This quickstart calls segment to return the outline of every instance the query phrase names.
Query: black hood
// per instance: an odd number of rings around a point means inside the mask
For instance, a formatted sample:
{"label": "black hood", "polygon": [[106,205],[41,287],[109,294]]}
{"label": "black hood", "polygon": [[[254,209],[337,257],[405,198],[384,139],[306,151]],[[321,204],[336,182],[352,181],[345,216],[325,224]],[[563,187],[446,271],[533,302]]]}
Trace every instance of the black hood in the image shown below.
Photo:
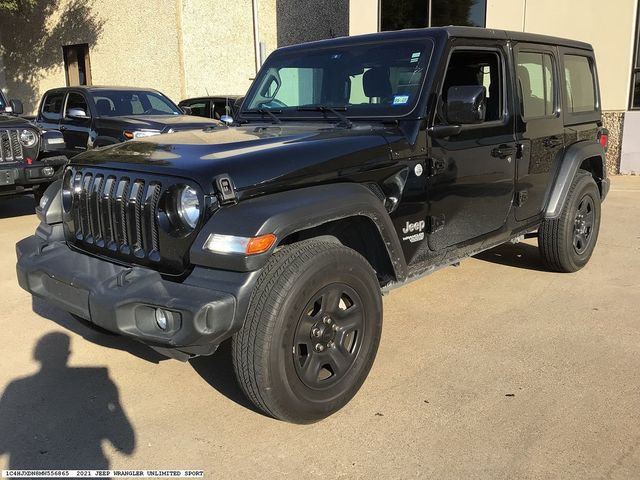
{"label": "black hood", "polygon": [[377,128],[370,125],[357,125],[350,129],[315,124],[294,124],[227,127],[179,132],[136,140],[84,153],[73,158],[72,163],[82,165],[92,165],[121,170],[136,170],[193,179],[201,184],[205,192],[211,191],[212,179],[219,174],[229,174],[243,197],[276,190],[293,188],[312,183],[335,181],[337,177],[359,175],[366,171],[368,164],[375,164],[378,169],[390,159],[389,147],[383,128]]}
{"label": "black hood", "polygon": [[30,122],[18,116],[8,115],[4,114],[0,114],[0,128],[31,128],[37,130],[37,128]]}
{"label": "black hood", "polygon": [[189,115],[131,115],[127,116],[103,117],[99,118],[100,123],[104,125],[113,125],[115,124],[123,126],[123,129],[137,130],[146,129],[153,129],[163,131],[167,131],[170,129],[179,130],[196,129],[211,126],[220,126],[221,122],[206,118]]}

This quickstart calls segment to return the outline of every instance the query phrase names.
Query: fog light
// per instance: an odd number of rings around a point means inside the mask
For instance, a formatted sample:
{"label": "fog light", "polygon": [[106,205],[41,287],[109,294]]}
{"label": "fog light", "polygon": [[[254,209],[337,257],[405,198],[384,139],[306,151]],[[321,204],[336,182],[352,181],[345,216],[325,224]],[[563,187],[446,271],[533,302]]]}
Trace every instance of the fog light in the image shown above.
{"label": "fog light", "polygon": [[168,325],[168,316],[167,312],[161,309],[156,309],[155,314],[155,319],[158,326],[163,331],[167,329]]}
{"label": "fog light", "polygon": [[47,167],[43,167],[41,171],[43,176],[49,177],[54,175],[55,171],[54,168],[50,166],[45,166]]}

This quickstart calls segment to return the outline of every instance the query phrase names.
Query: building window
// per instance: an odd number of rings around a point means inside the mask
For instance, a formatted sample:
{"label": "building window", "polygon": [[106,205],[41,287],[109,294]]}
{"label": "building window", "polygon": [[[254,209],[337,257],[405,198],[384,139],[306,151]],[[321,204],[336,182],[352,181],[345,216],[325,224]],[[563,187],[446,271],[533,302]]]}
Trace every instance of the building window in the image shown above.
{"label": "building window", "polygon": [[398,30],[410,28],[418,28],[444,26],[451,25],[485,27],[486,23],[486,0],[380,0],[380,27],[380,31]]}
{"label": "building window", "polygon": [[89,55],[89,49],[88,44],[73,45],[63,46],[63,54],[67,86],[86,85],[91,85],[91,73]]}
{"label": "building window", "polygon": [[635,53],[633,65],[632,76],[631,96],[630,103],[630,109],[640,110],[640,10],[639,10],[636,24]]}

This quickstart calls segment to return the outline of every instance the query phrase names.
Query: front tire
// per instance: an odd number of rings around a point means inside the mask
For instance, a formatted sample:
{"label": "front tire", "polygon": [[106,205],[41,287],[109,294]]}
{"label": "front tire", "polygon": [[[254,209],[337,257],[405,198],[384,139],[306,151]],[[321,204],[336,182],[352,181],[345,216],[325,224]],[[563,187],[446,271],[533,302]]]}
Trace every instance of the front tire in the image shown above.
{"label": "front tire", "polygon": [[382,324],[382,305],[379,285],[374,270],[361,255],[337,242],[318,240],[309,240],[284,247],[274,254],[257,280],[243,328],[234,336],[232,346],[234,369],[239,383],[246,396],[262,411],[275,418],[296,423],[312,423],[335,413],[355,395],[363,383],[373,363],[380,340]]}
{"label": "front tire", "polygon": [[560,216],[556,219],[544,219],[538,233],[538,242],[540,253],[545,264],[550,270],[560,272],[574,272],[585,266],[589,260],[597,243],[601,214],[601,199],[599,190],[592,176],[587,171],[579,171],[573,181],[566,201]]}

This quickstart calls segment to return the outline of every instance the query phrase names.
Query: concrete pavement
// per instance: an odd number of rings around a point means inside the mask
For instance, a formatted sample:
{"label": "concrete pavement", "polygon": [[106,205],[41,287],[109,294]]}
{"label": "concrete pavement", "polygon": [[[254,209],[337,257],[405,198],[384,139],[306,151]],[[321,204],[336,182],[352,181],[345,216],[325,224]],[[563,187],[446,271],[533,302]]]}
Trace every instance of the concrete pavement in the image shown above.
{"label": "concrete pavement", "polygon": [[[37,222],[28,198],[0,201],[0,306],[2,313],[2,359],[0,365],[0,468],[79,468],[204,469],[207,478],[260,478],[629,479],[640,477],[640,177],[616,177],[604,208],[599,243],[589,266],[575,274],[556,274],[543,271],[534,241],[500,247],[394,291],[385,298],[385,327],[377,360],[367,381],[353,401],[338,414],[313,426],[297,426],[275,421],[252,410],[233,381],[228,345],[214,356],[185,363],[165,359],[128,340],[96,332],[54,308],[33,300],[16,284],[14,243],[34,230]],[[51,367],[43,371],[34,355]],[[71,352],[67,362],[66,341]]]}

